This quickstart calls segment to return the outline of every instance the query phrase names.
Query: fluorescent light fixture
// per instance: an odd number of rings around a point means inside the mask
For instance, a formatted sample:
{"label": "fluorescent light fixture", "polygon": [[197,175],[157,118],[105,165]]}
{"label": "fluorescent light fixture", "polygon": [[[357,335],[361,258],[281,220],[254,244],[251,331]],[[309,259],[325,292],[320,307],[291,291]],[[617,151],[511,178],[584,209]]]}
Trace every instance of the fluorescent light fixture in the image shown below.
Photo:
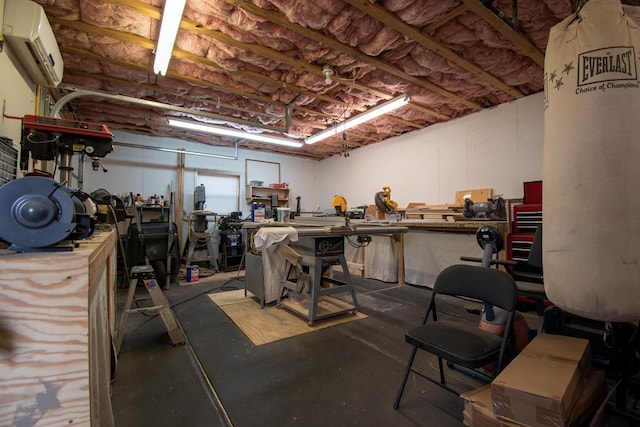
{"label": "fluorescent light fixture", "polygon": [[186,1],[187,0],[165,0],[165,2],[160,31],[156,48],[156,52],[154,64],[154,72],[157,74],[165,75],[171,58],[173,49]]}
{"label": "fluorescent light fixture", "polygon": [[304,145],[300,142],[295,140],[250,133],[218,126],[198,123],[197,122],[185,121],[173,119],[168,120],[169,125],[186,129],[218,135],[222,136],[226,136],[266,143],[299,148]]}
{"label": "fluorescent light fixture", "polygon": [[348,119],[325,130],[309,137],[305,139],[305,144],[313,144],[327,138],[338,135],[348,129],[356,126],[392,111],[407,104],[410,100],[409,96],[404,94],[371,109],[363,113]]}

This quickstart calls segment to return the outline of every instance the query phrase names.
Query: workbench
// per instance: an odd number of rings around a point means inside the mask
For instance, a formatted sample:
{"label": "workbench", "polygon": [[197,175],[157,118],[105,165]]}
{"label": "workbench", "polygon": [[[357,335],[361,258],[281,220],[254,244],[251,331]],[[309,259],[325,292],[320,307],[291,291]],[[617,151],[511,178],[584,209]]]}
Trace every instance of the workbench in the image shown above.
{"label": "workbench", "polygon": [[[432,287],[436,276],[449,265],[466,262],[460,260],[460,256],[482,257],[482,250],[477,243],[475,233],[479,227],[486,225],[495,227],[505,240],[509,231],[509,223],[505,221],[471,220],[465,221],[440,221],[415,219],[384,223],[379,223],[362,220],[351,220],[351,225],[364,231],[366,227],[378,227],[372,235],[372,246],[356,250],[347,246],[345,255],[351,272],[360,269],[364,277],[383,281]],[[246,288],[262,299],[263,295],[265,278],[260,257],[247,251],[247,275],[245,282]],[[248,236],[251,230],[263,226],[295,226],[302,230],[308,227],[314,233],[324,228],[303,226],[304,220],[299,224],[294,223],[282,224],[244,223],[243,228]],[[506,251],[502,250],[497,256],[501,259],[506,259]],[[400,227],[399,232],[393,227]]]}
{"label": "workbench", "polygon": [[110,397],[111,363],[111,348],[116,326],[116,234],[113,230],[95,232],[91,238],[79,241],[78,246],[70,252],[28,253],[0,254],[0,376],[2,383],[0,390],[0,426],[32,425],[45,426],[80,425],[114,426]]}
{"label": "workbench", "polygon": [[[476,242],[475,233],[480,226],[487,225],[496,227],[506,241],[509,224],[505,221],[444,221],[412,219],[388,223],[392,226],[403,226],[408,232],[400,234],[373,236],[370,246],[356,249],[346,246],[345,255],[352,272],[366,278],[401,284],[406,283],[431,287],[438,273],[449,265],[460,262],[460,256],[482,257],[482,250]],[[502,259],[507,258],[504,250],[498,255]]]}

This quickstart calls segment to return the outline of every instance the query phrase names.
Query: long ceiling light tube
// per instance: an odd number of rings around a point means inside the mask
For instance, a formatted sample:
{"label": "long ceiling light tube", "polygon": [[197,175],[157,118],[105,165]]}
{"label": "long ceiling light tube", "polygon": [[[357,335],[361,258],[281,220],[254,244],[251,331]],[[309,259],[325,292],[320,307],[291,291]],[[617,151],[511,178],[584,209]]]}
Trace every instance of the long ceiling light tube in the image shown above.
{"label": "long ceiling light tube", "polygon": [[189,121],[185,121],[173,119],[168,120],[169,125],[195,131],[209,133],[221,136],[225,136],[234,137],[259,142],[299,148],[303,145],[301,142],[295,140],[250,133],[218,126],[205,124]]}
{"label": "long ceiling light tube", "polygon": [[348,129],[356,126],[392,111],[405,105],[410,102],[410,96],[405,94],[397,97],[356,116],[350,118],[323,131],[309,137],[305,139],[305,144],[313,144],[327,138],[338,135]]}
{"label": "long ceiling light tube", "polygon": [[176,153],[181,153],[183,154],[204,157],[216,158],[228,160],[238,160],[238,146],[236,142],[235,147],[235,155],[228,155],[207,153],[187,150],[153,146],[148,146],[144,145],[121,142],[115,142],[114,140],[113,145],[126,147],[140,149],[144,149],[167,152]]}
{"label": "long ceiling light tube", "polygon": [[186,0],[165,0],[164,10],[163,11],[160,31],[156,48],[154,66],[154,72],[163,76],[165,75],[172,55],[173,49],[185,6]]}

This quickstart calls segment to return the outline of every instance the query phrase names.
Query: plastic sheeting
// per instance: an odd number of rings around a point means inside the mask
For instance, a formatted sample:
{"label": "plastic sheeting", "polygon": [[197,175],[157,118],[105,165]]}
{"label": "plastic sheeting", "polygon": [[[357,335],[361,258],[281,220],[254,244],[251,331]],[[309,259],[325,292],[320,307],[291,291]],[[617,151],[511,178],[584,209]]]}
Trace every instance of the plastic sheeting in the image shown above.
{"label": "plastic sheeting", "polygon": [[405,235],[404,244],[404,255],[405,283],[432,288],[438,274],[445,268],[451,265],[465,263],[459,260],[461,256],[482,257],[482,250],[477,243],[475,233],[457,233],[422,231],[412,231]]}
{"label": "plastic sheeting", "polygon": [[384,282],[395,283],[398,279],[398,270],[397,245],[395,237],[384,235],[372,236],[372,240],[367,246],[360,248],[355,248],[348,244],[345,245],[345,259],[349,262],[364,265],[364,277],[366,278],[379,280]]}
{"label": "plastic sheeting", "polygon": [[296,229],[292,227],[263,227],[258,230],[254,237],[254,241],[255,247],[262,250],[262,258],[264,281],[264,302],[269,303],[277,300],[286,272],[286,261],[282,256],[278,250],[278,245],[290,242],[294,242],[298,240],[298,234]]}

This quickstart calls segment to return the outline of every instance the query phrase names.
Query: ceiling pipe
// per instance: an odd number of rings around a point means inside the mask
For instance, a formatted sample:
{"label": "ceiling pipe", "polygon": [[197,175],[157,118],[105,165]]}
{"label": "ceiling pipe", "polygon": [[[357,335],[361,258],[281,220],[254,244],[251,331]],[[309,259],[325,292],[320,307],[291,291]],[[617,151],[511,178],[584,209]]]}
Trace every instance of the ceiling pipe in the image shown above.
{"label": "ceiling pipe", "polygon": [[167,152],[178,153],[203,157],[216,158],[231,160],[238,160],[238,144],[236,140],[235,144],[235,154],[233,155],[214,154],[194,151],[182,149],[178,149],[144,145],[113,141],[113,145],[139,149],[144,149]]}
{"label": "ceiling pipe", "polygon": [[259,126],[251,122],[204,111],[191,109],[162,103],[156,101],[146,100],[136,98],[122,95],[111,94],[103,91],[89,90],[78,88],[72,85],[61,85],[59,88],[74,91],[61,97],[54,105],[50,114],[51,118],[59,115],[64,105],[73,100],[80,97],[92,96],[121,101],[152,107],[205,117],[216,119],[257,128],[281,133],[282,129],[270,126]]}

